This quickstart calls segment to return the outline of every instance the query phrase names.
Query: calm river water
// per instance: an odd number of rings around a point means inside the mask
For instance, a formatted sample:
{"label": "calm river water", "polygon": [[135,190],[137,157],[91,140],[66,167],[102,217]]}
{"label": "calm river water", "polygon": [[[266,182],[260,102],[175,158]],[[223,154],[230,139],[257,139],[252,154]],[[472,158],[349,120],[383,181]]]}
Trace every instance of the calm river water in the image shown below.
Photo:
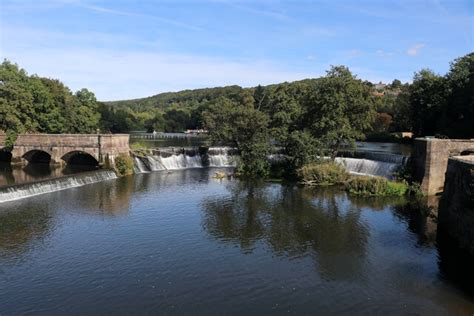
{"label": "calm river water", "polygon": [[258,183],[233,180],[216,180],[211,177],[217,169],[195,169],[170,172],[156,172],[112,180],[7,203],[0,204],[0,315],[36,313],[45,314],[240,314],[265,314],[392,313],[473,315],[474,311],[473,275],[470,267],[448,248],[435,245],[436,226],[430,218],[421,215],[411,203],[402,199],[365,199],[349,197],[337,189],[313,189],[276,183]]}

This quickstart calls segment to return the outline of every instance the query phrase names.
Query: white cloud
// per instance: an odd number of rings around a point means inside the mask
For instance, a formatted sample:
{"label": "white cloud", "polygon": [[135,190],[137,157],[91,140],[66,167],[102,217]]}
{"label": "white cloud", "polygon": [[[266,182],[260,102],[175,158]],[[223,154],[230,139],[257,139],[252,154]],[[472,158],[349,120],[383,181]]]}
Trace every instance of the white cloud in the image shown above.
{"label": "white cloud", "polygon": [[301,31],[303,35],[314,37],[331,37],[336,35],[336,31],[327,28],[316,26],[307,26],[303,28],[302,27]]}
{"label": "white cloud", "polygon": [[380,49],[375,52],[376,56],[381,57],[391,57],[395,55],[393,52],[389,52],[382,49]]}
{"label": "white cloud", "polygon": [[425,47],[425,44],[421,43],[417,43],[409,48],[406,52],[409,56],[416,56],[420,53],[421,49]]}
{"label": "white cloud", "polygon": [[244,86],[254,86],[258,84],[268,84],[303,79],[312,76],[308,73],[286,70],[270,62],[264,61],[228,60],[217,58],[197,56],[133,51],[118,51],[106,49],[62,49],[35,49],[37,50],[10,51],[2,52],[3,57],[17,63],[31,74],[36,73],[41,76],[60,79],[74,91],[84,87],[94,91],[100,100],[113,100],[143,97],[166,91],[174,91],[192,88],[210,87],[237,84]]}
{"label": "white cloud", "polygon": [[346,57],[350,59],[359,57],[363,55],[363,52],[361,50],[355,49],[353,49],[345,53]]}

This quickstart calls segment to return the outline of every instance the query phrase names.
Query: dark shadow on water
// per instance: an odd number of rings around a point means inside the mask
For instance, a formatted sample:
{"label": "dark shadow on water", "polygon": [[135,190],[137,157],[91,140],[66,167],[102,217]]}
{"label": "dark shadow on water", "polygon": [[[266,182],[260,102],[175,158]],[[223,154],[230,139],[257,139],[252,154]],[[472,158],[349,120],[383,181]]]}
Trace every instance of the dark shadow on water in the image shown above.
{"label": "dark shadow on water", "polygon": [[460,248],[456,242],[443,231],[443,229],[440,229],[437,237],[438,263],[440,276],[444,279],[448,281],[471,297],[474,301],[474,256],[470,254],[464,249]]}
{"label": "dark shadow on water", "polygon": [[399,204],[394,207],[394,215],[400,219],[407,222],[408,226],[408,230],[417,236],[419,245],[422,246],[432,247],[436,244],[437,228],[437,205],[433,205],[427,198],[411,198],[405,203]]}

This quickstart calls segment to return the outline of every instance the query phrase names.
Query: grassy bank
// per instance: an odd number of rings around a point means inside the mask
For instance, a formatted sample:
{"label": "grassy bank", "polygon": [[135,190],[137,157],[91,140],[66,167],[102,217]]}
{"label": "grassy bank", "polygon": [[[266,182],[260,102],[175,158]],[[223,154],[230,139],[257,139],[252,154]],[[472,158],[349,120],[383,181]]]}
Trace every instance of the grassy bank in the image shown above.
{"label": "grassy bank", "polygon": [[405,181],[391,181],[385,178],[365,176],[352,175],[347,172],[344,167],[331,161],[325,161],[308,164],[297,170],[297,175],[300,182],[306,185],[318,185],[322,186],[335,185],[343,185],[347,192],[354,195],[365,196],[402,196],[410,194],[419,194],[416,184],[411,186]]}

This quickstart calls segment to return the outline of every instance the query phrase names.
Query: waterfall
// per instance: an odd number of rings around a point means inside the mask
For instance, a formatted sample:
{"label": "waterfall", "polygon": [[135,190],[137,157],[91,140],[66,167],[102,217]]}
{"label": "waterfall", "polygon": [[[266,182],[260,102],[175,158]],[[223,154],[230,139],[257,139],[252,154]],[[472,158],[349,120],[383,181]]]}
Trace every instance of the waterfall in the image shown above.
{"label": "waterfall", "polygon": [[134,173],[143,173],[148,172],[148,171],[147,167],[139,157],[134,157]]}
{"label": "waterfall", "polygon": [[154,171],[187,169],[192,168],[215,167],[235,167],[235,156],[231,148],[223,147],[212,147],[205,153],[200,153],[199,150],[191,148],[181,149],[177,151],[173,148],[169,149],[154,150],[152,154],[144,156],[136,156],[135,159],[134,170],[139,173]]}
{"label": "waterfall", "polygon": [[354,158],[342,157],[338,157],[334,160],[345,167],[347,171],[353,174],[365,175],[374,176],[379,176],[389,178],[393,178],[393,173],[397,171],[402,165],[401,163],[379,161],[366,159]]}
{"label": "waterfall", "polygon": [[42,194],[49,193],[99,182],[107,180],[116,179],[117,177],[113,171],[105,170],[99,170],[101,171],[86,172],[75,175],[62,177],[48,180],[0,188],[0,203],[10,201],[21,199]]}

